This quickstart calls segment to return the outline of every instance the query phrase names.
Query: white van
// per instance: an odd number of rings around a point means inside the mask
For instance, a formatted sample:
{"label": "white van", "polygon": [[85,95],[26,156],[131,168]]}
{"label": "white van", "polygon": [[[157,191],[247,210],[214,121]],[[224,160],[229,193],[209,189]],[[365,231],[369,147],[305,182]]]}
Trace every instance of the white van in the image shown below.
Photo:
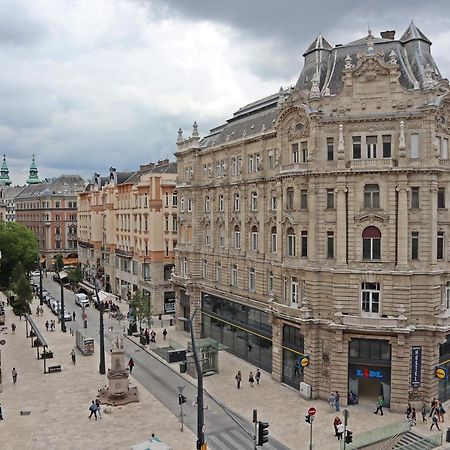
{"label": "white van", "polygon": [[85,306],[85,307],[89,306],[89,301],[86,294],[80,293],[76,293],[75,296],[75,303],[80,306],[82,307]]}

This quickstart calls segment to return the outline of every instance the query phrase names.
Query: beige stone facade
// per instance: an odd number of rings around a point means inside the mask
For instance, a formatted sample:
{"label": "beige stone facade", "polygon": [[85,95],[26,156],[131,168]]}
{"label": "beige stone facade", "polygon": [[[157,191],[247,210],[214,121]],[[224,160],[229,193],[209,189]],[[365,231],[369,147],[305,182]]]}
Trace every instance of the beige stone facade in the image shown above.
{"label": "beige stone facade", "polygon": [[164,159],[158,163],[141,166],[138,172],[118,172],[112,167],[108,178],[95,174],[92,183],[79,195],[78,210],[79,225],[78,234],[79,259],[87,281],[91,283],[96,274],[101,277],[104,289],[124,298],[128,298],[138,289],[151,298],[154,314],[172,313],[174,305],[174,296],[170,278],[174,260],[174,248],[177,242],[177,195],[175,190],[176,164]]}
{"label": "beige stone facade", "polygon": [[[400,39],[385,33],[382,38],[367,37],[342,46],[331,47],[320,35],[305,53],[305,64],[297,85],[239,109],[232,118],[200,140],[195,123],[191,138],[185,139],[180,129],[177,144],[179,215],[179,232],[174,279],[179,315],[192,313],[194,307],[202,307],[196,318],[196,333],[217,338],[243,358],[271,369],[273,378],[298,387],[301,380],[312,387],[312,396],[324,398],[337,389],[344,404],[350,391],[370,401],[382,393],[391,408],[401,409],[408,400],[428,400],[439,395],[435,367],[446,360],[446,336],[450,334],[450,274],[449,215],[450,163],[448,151],[450,108],[448,80],[442,78],[429,50],[431,43],[412,23]],[[442,399],[448,397],[445,382],[440,382],[439,393]],[[299,363],[306,355],[310,364],[302,370]],[[413,369],[413,355],[422,358]],[[271,350],[271,361],[267,362],[267,349]]]}

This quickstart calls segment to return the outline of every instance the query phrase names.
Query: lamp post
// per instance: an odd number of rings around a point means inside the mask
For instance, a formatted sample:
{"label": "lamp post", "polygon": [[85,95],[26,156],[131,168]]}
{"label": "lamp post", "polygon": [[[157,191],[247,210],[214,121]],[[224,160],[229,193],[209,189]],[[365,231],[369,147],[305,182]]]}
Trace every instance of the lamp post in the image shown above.
{"label": "lamp post", "polygon": [[193,319],[197,311],[197,307],[190,318],[178,318],[182,321],[188,322],[190,330],[191,339],[192,343],[192,350],[194,358],[196,368],[197,378],[197,441],[196,450],[202,450],[205,448],[204,417],[204,409],[203,386],[203,374],[200,363],[196,347],[196,342],[194,334],[193,323]]}
{"label": "lamp post", "polygon": [[104,343],[104,332],[103,309],[103,305],[99,298],[98,289],[97,278],[95,275],[94,282],[95,292],[99,308],[100,318],[99,328],[100,328],[100,344],[99,354],[100,352],[99,373],[104,375],[106,372],[105,364]]}
{"label": "lamp post", "polygon": [[[57,264],[55,264],[55,265],[57,272],[60,285],[60,294],[61,302],[60,314],[61,330],[62,332],[66,332],[65,318],[65,313],[64,292],[64,288],[60,274],[60,270]],[[42,276],[41,279],[42,281]]]}
{"label": "lamp post", "polygon": [[43,304],[43,295],[42,290],[43,292],[42,279],[42,266],[40,260],[39,253],[38,255],[39,273],[39,299],[41,307]]}

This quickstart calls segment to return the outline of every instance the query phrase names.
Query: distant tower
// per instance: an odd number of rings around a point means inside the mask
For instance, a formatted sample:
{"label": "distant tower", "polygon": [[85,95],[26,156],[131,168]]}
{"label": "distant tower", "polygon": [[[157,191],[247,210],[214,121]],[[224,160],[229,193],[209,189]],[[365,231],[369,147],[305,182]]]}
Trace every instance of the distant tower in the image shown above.
{"label": "distant tower", "polygon": [[36,184],[41,182],[38,177],[38,170],[35,161],[35,156],[33,153],[32,161],[29,172],[29,176],[27,180],[26,179],[26,183],[31,184]]}
{"label": "distant tower", "polygon": [[0,186],[10,186],[12,183],[9,177],[9,170],[6,161],[6,156],[4,153],[3,157],[3,161],[0,170]]}

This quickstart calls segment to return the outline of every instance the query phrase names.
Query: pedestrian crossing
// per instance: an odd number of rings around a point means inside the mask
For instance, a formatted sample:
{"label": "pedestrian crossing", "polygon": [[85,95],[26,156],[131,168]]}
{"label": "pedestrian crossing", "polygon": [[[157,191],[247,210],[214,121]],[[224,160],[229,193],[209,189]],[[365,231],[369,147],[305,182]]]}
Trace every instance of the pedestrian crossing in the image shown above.
{"label": "pedestrian crossing", "polygon": [[[208,448],[212,450],[250,450],[254,449],[254,442],[251,437],[242,430],[233,428],[234,429],[223,430],[206,434],[206,440],[208,444]],[[287,447],[273,441],[269,436],[269,442],[264,445],[264,450],[287,450]]]}

